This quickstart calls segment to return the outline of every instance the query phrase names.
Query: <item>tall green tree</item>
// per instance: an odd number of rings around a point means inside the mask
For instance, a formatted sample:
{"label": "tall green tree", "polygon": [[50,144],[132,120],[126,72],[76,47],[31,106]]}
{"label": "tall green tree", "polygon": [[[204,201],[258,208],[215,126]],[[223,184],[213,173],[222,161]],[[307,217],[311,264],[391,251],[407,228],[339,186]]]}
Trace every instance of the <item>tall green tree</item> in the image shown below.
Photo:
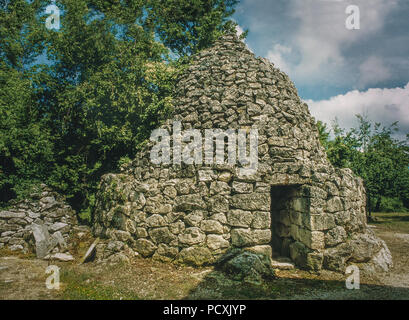
{"label": "tall green tree", "polygon": [[182,57],[193,54],[200,50],[209,46],[225,32],[234,32],[236,25],[230,18],[235,11],[234,8],[239,1],[237,0],[169,0],[165,1],[157,0],[147,0],[147,7],[148,17],[147,22],[152,26],[162,42],[176,54]]}
{"label": "tall green tree", "polygon": [[[51,2],[44,0],[17,0],[1,16],[0,30],[3,40],[0,45],[0,54],[4,61],[4,78],[13,73],[20,72],[21,77],[11,77],[0,94],[6,96],[18,87],[25,87],[26,98],[21,100],[19,109],[8,102],[8,98],[3,99],[9,111],[18,119],[22,119],[23,109],[29,107],[34,110],[30,118],[40,134],[37,140],[44,142],[43,159],[36,158],[35,163],[48,169],[46,177],[34,166],[30,166],[39,178],[66,195],[74,208],[80,211],[89,207],[102,174],[116,170],[125,159],[133,158],[140,145],[155,127],[172,112],[172,95],[176,77],[190,55],[208,46],[225,31],[234,29],[235,24],[229,20],[237,1],[225,0],[207,1],[103,0],[62,0],[55,2],[61,11],[61,29],[48,31],[45,27],[45,9]],[[1,132],[4,141],[22,141],[19,137],[11,139],[8,129],[11,124]],[[9,184],[16,190],[18,182],[12,180]],[[14,159],[17,151],[9,151],[10,159]],[[9,28],[10,22],[15,24],[16,28]],[[18,86],[17,79],[24,79]],[[45,60],[45,54],[48,62],[39,63]]]}
{"label": "tall green tree", "polygon": [[380,211],[382,200],[397,198],[408,208],[409,172],[409,139],[401,140],[394,138],[394,133],[399,132],[398,123],[396,122],[387,127],[383,126],[379,123],[372,123],[365,117],[361,115],[357,115],[358,126],[347,131],[340,128],[335,120],[332,130],[333,138],[330,137],[330,133],[325,124],[319,123],[318,126],[320,137],[327,152],[328,157],[331,163],[339,167],[349,167],[358,175],[363,178],[369,200],[368,210]]}
{"label": "tall green tree", "polygon": [[44,38],[45,32],[36,18],[36,10],[40,7],[38,2],[30,3],[24,0],[9,1],[7,6],[0,8],[0,205],[10,199],[28,192],[33,184],[47,179],[49,172],[48,168],[54,159],[53,150],[53,143],[49,133],[46,116],[39,111],[39,103],[36,90],[33,85],[33,79],[38,72],[37,68],[33,64],[44,48],[42,40]]}

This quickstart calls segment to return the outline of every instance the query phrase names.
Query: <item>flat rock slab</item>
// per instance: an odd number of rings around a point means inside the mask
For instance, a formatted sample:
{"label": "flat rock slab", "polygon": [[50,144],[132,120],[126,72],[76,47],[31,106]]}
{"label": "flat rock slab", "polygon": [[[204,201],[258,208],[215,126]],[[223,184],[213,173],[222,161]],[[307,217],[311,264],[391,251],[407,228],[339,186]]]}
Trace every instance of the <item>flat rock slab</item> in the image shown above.
{"label": "flat rock slab", "polygon": [[25,217],[25,213],[19,212],[1,211],[0,214],[0,218],[10,219],[13,218],[23,218]]}
{"label": "flat rock slab", "polygon": [[74,259],[74,258],[71,254],[63,253],[54,253],[56,254],[48,255],[43,259],[48,260],[58,260],[63,262],[67,262],[75,260]]}
{"label": "flat rock slab", "polygon": [[99,238],[96,238],[93,243],[89,248],[81,260],[80,263],[81,264],[87,261],[92,256],[96,249],[96,245],[98,244],[99,240]]}
{"label": "flat rock slab", "polygon": [[272,259],[272,263],[271,264],[272,268],[276,269],[287,270],[291,270],[295,268],[295,266],[293,262],[288,258],[284,257],[277,257]]}

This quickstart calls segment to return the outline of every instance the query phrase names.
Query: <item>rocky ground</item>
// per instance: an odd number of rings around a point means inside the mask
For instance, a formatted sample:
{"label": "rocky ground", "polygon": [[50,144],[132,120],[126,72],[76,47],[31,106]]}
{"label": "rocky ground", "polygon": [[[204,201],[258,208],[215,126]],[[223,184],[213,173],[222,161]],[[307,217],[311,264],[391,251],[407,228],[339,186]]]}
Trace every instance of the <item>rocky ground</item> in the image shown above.
{"label": "rocky ground", "polygon": [[[345,286],[346,276],[330,272],[323,272],[316,274],[298,270],[285,270],[277,271],[277,279],[268,281],[262,285],[232,281],[212,268],[197,268],[183,267],[137,258],[129,264],[106,264],[88,263],[80,266],[75,262],[51,262],[36,259],[32,256],[23,255],[17,256],[3,250],[0,257],[0,299],[221,299],[385,299],[409,299],[409,215],[394,215],[399,223],[390,223],[379,220],[373,228],[377,235],[386,241],[393,255],[394,267],[389,273],[370,279],[361,277],[361,285],[359,290],[348,290]],[[61,286],[59,290],[50,290],[46,288],[45,281],[48,276],[44,270],[51,264],[59,265],[61,272]],[[77,252],[71,252],[78,260],[91,240],[82,244]]]}

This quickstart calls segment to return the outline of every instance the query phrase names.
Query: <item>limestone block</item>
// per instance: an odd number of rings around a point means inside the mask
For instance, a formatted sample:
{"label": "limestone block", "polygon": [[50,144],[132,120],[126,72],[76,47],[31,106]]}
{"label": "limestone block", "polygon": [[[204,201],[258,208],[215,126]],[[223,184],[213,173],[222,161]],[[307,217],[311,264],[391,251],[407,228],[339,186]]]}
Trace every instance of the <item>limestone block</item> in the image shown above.
{"label": "limestone block", "polygon": [[310,230],[317,231],[321,231],[328,230],[335,227],[336,225],[335,221],[335,217],[333,214],[323,213],[324,214],[316,215],[311,215],[310,218],[310,224],[311,225],[307,226]]}
{"label": "limestone block", "polygon": [[344,207],[342,202],[340,198],[338,197],[333,197],[328,200],[327,199],[326,207],[326,211],[331,213],[338,212],[344,210]]}
{"label": "limestone block", "polygon": [[252,193],[250,194],[236,194],[231,197],[231,206],[238,209],[247,210],[251,210],[270,211],[270,197],[268,193]]}
{"label": "limestone block", "polygon": [[222,227],[221,223],[215,220],[202,220],[200,225],[200,229],[204,232],[206,233],[223,234],[224,232],[223,225]]}
{"label": "limestone block", "polygon": [[224,213],[228,212],[229,208],[229,202],[225,197],[220,195],[218,195],[211,197],[209,200],[209,211],[210,211],[214,213]]}
{"label": "limestone block", "polygon": [[253,184],[249,183],[241,182],[234,181],[232,185],[232,188],[234,192],[239,193],[252,193],[253,191]]}
{"label": "limestone block", "polygon": [[232,229],[231,233],[232,243],[234,246],[241,247],[258,245],[265,244],[269,243],[271,239],[271,230],[263,230],[241,229]]}
{"label": "limestone block", "polygon": [[198,194],[192,194],[190,195],[185,195],[179,196],[175,198],[175,210],[178,211],[190,211],[199,209],[206,209],[206,204],[203,200],[201,196]]}
{"label": "limestone block", "polygon": [[198,244],[202,243],[206,240],[206,236],[205,235],[199,228],[195,227],[189,227],[191,228],[186,228],[182,234],[179,234],[178,239],[181,244],[190,245]]}
{"label": "limestone block", "polygon": [[161,227],[166,225],[166,222],[162,215],[156,214],[152,214],[154,215],[150,216],[146,219],[146,223],[147,223],[149,227]]}
{"label": "limestone block", "polygon": [[227,222],[230,226],[239,227],[249,227],[253,220],[253,213],[249,211],[239,210],[232,210],[227,213]]}
{"label": "limestone block", "polygon": [[252,228],[261,229],[266,229],[271,227],[271,216],[270,212],[262,211],[256,211],[255,213],[254,211],[253,220],[251,226]]}
{"label": "limestone block", "polygon": [[299,241],[306,245],[308,248],[313,249],[320,249],[324,248],[325,244],[325,236],[323,232],[319,231],[311,231],[306,229],[300,228],[299,231]]}
{"label": "limestone block", "polygon": [[23,212],[16,212],[4,211],[0,211],[0,219],[4,219],[19,218],[23,218],[27,215]]}
{"label": "limestone block", "polygon": [[190,247],[184,249],[180,252],[178,257],[178,261],[183,263],[195,266],[200,266],[213,263],[215,260],[209,249],[204,247]]}
{"label": "limestone block", "polygon": [[185,223],[189,226],[200,226],[200,223],[203,219],[205,215],[204,211],[196,210],[188,214],[184,219]]}
{"label": "limestone block", "polygon": [[141,227],[137,227],[135,231],[135,238],[144,238],[148,237],[148,233],[146,229]]}
{"label": "limestone block", "polygon": [[228,248],[230,245],[229,241],[225,240],[222,235],[209,234],[206,239],[206,243],[209,248],[209,249],[214,250],[222,249],[224,248]]}
{"label": "limestone block", "polygon": [[135,250],[144,257],[148,257],[152,255],[155,251],[157,248],[157,246],[153,243],[150,241],[146,239],[138,239],[135,244]]}
{"label": "limestone block", "polygon": [[347,234],[344,228],[340,226],[338,226],[328,231],[325,235],[325,245],[329,247],[337,245],[345,241],[347,237]]}
{"label": "limestone block", "polygon": [[167,227],[161,227],[159,228],[154,228],[149,230],[148,232],[150,237],[156,245],[157,244],[163,243],[167,244],[169,243],[176,238],[176,236],[170,232],[169,228]]}

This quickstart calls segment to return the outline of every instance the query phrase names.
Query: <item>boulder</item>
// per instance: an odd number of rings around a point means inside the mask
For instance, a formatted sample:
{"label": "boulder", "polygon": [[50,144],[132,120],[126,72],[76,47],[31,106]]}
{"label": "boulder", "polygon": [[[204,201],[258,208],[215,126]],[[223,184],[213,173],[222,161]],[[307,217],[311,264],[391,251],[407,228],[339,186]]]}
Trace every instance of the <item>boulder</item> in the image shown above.
{"label": "boulder", "polygon": [[271,265],[271,260],[267,255],[249,251],[233,251],[225,256],[221,262],[219,262],[219,268],[228,276],[234,280],[239,281],[248,282],[254,284],[261,284],[264,279],[270,279],[274,278],[274,271]]}
{"label": "boulder", "polygon": [[383,245],[382,240],[375,236],[371,230],[369,232],[370,228],[366,233],[360,234],[354,237],[353,241],[350,241],[350,245],[352,249],[352,254],[351,261],[354,262],[360,263],[364,262],[368,262],[372,257],[374,257],[377,252],[379,252]]}

